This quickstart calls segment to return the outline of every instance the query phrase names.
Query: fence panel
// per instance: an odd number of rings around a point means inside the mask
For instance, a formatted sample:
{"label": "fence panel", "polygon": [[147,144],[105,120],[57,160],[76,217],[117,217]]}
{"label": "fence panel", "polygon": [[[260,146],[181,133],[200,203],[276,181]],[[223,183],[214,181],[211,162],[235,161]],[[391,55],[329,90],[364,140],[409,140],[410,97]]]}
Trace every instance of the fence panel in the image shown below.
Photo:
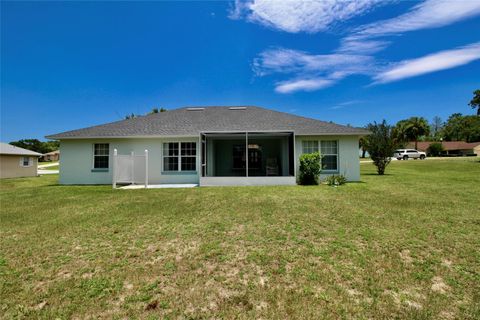
{"label": "fence panel", "polygon": [[133,152],[129,155],[118,155],[116,148],[114,151],[114,157],[113,184],[114,189],[117,183],[144,184],[147,186],[148,182],[148,152],[146,149],[144,155],[135,155]]}
{"label": "fence panel", "polygon": [[119,183],[131,183],[132,181],[132,159],[130,155],[118,155],[116,160],[116,164],[117,166],[115,171],[116,175],[116,181]]}

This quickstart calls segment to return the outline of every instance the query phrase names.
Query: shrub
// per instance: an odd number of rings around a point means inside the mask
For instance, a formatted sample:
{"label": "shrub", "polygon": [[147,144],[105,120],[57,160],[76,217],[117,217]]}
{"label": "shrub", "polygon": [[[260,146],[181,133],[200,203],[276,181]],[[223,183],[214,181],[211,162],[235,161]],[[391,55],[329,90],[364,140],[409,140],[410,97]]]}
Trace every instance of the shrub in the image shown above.
{"label": "shrub", "polygon": [[320,174],[321,170],[321,157],[320,153],[316,152],[317,153],[303,154],[300,157],[300,168],[299,183],[303,185],[314,185],[318,184],[318,178]]}
{"label": "shrub", "polygon": [[430,145],[427,150],[427,154],[430,156],[440,156],[444,149],[441,143],[436,142],[431,144]]}
{"label": "shrub", "polygon": [[365,147],[377,169],[378,175],[383,175],[387,166],[390,162],[394,152],[399,146],[399,141],[396,133],[392,126],[388,125],[384,119],[382,123],[378,123],[368,124],[367,129],[372,133],[365,138]]}
{"label": "shrub", "polygon": [[330,186],[337,186],[345,184],[347,181],[346,177],[343,175],[330,175],[332,176],[328,176],[325,180],[326,184]]}

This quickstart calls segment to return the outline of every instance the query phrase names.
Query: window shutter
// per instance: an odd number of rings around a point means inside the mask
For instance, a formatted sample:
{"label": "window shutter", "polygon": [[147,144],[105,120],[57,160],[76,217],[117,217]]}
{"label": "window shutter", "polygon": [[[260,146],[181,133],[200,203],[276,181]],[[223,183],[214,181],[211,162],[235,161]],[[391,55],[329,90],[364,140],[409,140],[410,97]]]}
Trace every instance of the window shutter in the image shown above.
{"label": "window shutter", "polygon": [[31,166],[33,165],[33,157],[29,157],[29,162],[28,160],[29,166]]}
{"label": "window shutter", "polygon": [[19,166],[23,166],[23,157],[20,157],[19,160]]}

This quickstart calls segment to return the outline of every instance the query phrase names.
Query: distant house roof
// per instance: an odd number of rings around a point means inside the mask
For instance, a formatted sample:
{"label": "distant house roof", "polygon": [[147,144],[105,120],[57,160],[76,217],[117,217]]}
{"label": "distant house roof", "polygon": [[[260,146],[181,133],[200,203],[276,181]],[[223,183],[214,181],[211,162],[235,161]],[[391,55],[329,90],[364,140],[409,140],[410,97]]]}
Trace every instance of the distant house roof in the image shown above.
{"label": "distant house roof", "polygon": [[11,155],[32,156],[42,156],[42,154],[29,150],[11,145],[6,143],[0,142],[0,154],[5,155]]}
{"label": "distant house roof", "polygon": [[56,151],[52,151],[44,154],[45,155],[56,155],[60,153],[60,151],[58,150],[54,150]]}
{"label": "distant house roof", "polygon": [[50,139],[66,139],[128,137],[169,136],[196,136],[203,132],[240,132],[244,131],[257,132],[284,131],[292,131],[299,135],[365,135],[369,132],[364,129],[336,124],[253,106],[245,106],[227,107],[216,106],[212,107],[187,107],[105,124],[46,136]]}
{"label": "distant house roof", "polygon": [[[462,141],[445,141],[441,142],[442,145],[444,150],[448,151],[455,150],[468,150],[473,149],[478,146],[480,145],[480,142],[466,143],[468,142]],[[426,151],[430,145],[430,144],[435,143],[441,143],[438,141],[432,141],[428,142],[424,141],[422,142],[418,142],[417,145],[417,149],[421,151]],[[406,148],[413,148],[415,147],[415,143],[410,141]]]}

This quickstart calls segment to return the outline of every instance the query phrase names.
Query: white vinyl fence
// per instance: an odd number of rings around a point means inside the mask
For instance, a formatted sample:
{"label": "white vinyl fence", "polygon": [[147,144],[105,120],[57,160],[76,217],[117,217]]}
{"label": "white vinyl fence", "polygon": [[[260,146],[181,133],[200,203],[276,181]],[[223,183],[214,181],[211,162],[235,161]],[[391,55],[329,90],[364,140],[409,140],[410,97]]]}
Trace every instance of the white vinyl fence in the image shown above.
{"label": "white vinyl fence", "polygon": [[145,150],[145,153],[141,155],[137,155],[132,151],[130,155],[119,155],[116,148],[114,149],[113,166],[113,180],[112,184],[115,189],[117,184],[144,184],[146,189],[148,186],[148,150]]}

